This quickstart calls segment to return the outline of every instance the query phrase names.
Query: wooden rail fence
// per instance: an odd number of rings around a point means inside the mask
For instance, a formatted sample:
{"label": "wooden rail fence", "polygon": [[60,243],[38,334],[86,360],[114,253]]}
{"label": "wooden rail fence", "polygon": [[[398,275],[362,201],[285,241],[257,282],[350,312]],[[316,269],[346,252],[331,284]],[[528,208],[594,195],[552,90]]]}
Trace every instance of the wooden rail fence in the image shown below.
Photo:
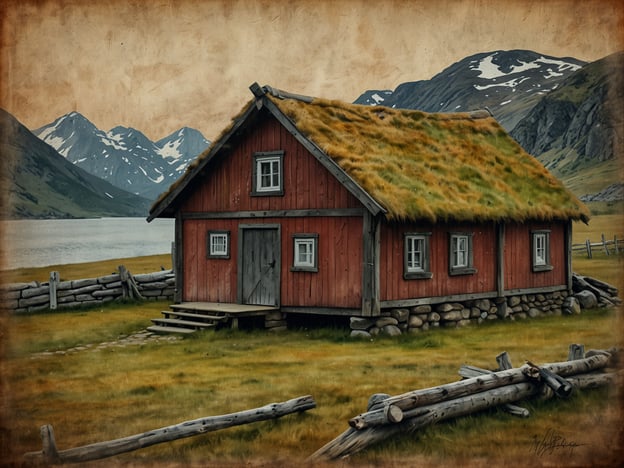
{"label": "wooden rail fence", "polygon": [[617,255],[621,252],[624,245],[624,239],[619,239],[614,235],[612,240],[606,238],[602,233],[600,242],[591,242],[588,238],[585,243],[573,244],[572,247],[572,251],[585,251],[589,259],[593,258],[593,253],[592,249],[598,248],[603,250],[608,257],[613,254]]}

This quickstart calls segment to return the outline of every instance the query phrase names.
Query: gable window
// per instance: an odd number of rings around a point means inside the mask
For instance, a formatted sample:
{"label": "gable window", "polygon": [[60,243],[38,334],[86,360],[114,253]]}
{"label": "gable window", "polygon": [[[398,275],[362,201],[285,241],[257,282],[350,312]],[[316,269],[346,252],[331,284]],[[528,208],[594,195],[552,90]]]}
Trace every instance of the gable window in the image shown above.
{"label": "gable window", "polygon": [[460,275],[477,273],[473,265],[473,233],[457,233],[450,233],[449,239],[450,243],[449,248],[449,275]]}
{"label": "gable window", "polygon": [[229,231],[209,231],[207,237],[207,246],[208,258],[223,258],[225,259],[230,258],[230,244],[229,239],[230,235]]}
{"label": "gable window", "polygon": [[271,152],[258,152],[253,154],[253,170],[252,195],[258,196],[277,195],[283,195],[283,161],[284,151],[273,151]]}
{"label": "gable window", "polygon": [[549,271],[553,269],[552,265],[550,263],[550,231],[546,230],[540,230],[538,231],[532,231],[532,268],[534,272],[543,271]]}
{"label": "gable window", "polygon": [[404,279],[424,279],[433,277],[430,271],[430,249],[429,245],[430,233],[406,233],[404,236]]}
{"label": "gable window", "polygon": [[290,271],[299,271],[318,272],[318,234],[293,234],[294,256],[293,265]]}

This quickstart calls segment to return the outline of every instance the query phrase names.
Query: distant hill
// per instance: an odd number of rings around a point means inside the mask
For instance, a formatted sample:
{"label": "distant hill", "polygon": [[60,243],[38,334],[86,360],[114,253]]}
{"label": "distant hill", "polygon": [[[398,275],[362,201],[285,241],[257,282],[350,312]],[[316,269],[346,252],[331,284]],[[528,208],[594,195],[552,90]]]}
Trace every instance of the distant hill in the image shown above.
{"label": "distant hill", "polygon": [[154,200],[183,174],[189,163],[208,147],[209,143],[199,131],[185,127],[154,143],[141,132],[136,129],[118,126],[108,131],[100,130],[80,113],[71,112],[32,132],[53,147],[70,162],[90,173],[122,189],[149,199]]}
{"label": "distant hill", "polygon": [[509,131],[529,112],[546,93],[557,88],[566,77],[587,63],[570,57],[561,58],[549,56],[526,50],[499,51],[476,54],[465,58],[451,65],[431,79],[400,84],[395,90],[369,90],[362,94],[354,103],[421,110],[427,112],[460,112],[488,108],[497,120]]}
{"label": "distant hill", "polygon": [[[520,121],[511,134],[526,150],[542,161],[549,170],[568,183],[571,189],[582,196],[599,192],[604,199],[606,188],[621,181],[621,167],[624,149],[624,83],[622,75],[624,68],[624,52],[619,52],[589,64],[569,76],[558,88],[542,98],[530,112]],[[597,197],[585,196],[589,201]],[[609,189],[606,193],[619,193]]]}
{"label": "distant hill", "polygon": [[56,218],[118,216],[146,216],[150,204],[149,200],[124,191],[97,177],[91,175],[67,161],[53,148],[39,139],[9,113],[0,108],[0,152],[2,163],[0,178],[0,187],[2,191],[2,203],[0,215],[5,218]]}

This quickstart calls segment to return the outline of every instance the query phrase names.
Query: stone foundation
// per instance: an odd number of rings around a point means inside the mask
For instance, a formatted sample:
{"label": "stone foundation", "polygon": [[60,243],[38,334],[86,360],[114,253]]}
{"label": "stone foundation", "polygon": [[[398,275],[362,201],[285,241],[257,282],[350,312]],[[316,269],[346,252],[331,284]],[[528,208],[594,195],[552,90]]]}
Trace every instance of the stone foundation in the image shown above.
{"label": "stone foundation", "polygon": [[273,332],[286,331],[287,327],[286,313],[283,313],[279,311],[275,311],[269,313],[265,315],[265,329]]}
{"label": "stone foundation", "polygon": [[439,327],[452,328],[470,325],[477,325],[490,320],[521,320],[551,315],[577,314],[581,312],[579,301],[574,297],[569,295],[567,291],[557,291],[552,293],[536,294],[530,294],[490,299],[482,299],[454,302],[446,302],[435,304],[419,305],[407,308],[399,308],[383,310],[380,317],[350,317],[351,337],[373,337],[381,334],[395,336],[404,333],[417,333]]}

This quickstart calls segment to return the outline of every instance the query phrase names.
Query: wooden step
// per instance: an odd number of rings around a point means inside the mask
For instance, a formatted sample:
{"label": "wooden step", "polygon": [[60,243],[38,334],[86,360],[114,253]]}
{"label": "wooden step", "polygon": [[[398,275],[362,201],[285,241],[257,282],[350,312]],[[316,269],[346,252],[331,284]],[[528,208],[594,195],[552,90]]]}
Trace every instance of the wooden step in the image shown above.
{"label": "wooden step", "polygon": [[222,321],[227,320],[228,317],[224,315],[211,315],[200,313],[201,312],[196,313],[192,313],[173,311],[164,311],[160,312],[167,318],[170,316],[180,317],[193,318],[203,319],[217,321]]}
{"label": "wooden step", "polygon": [[242,304],[224,303],[196,302],[185,302],[187,303],[175,304],[171,304],[170,307],[173,310],[179,310],[191,312],[194,311],[214,313],[221,313],[233,316],[244,316],[265,315],[269,312],[279,310],[279,307],[273,306],[251,305]]}
{"label": "wooden step", "polygon": [[186,328],[172,327],[156,325],[147,327],[147,330],[156,333],[172,333],[191,334],[197,331],[194,329]]}
{"label": "wooden step", "polygon": [[179,326],[182,328],[186,327],[201,328],[211,328],[216,327],[214,323],[199,322],[193,321],[176,319],[162,318],[158,318],[150,320],[157,325],[162,325],[169,326],[167,325]]}

